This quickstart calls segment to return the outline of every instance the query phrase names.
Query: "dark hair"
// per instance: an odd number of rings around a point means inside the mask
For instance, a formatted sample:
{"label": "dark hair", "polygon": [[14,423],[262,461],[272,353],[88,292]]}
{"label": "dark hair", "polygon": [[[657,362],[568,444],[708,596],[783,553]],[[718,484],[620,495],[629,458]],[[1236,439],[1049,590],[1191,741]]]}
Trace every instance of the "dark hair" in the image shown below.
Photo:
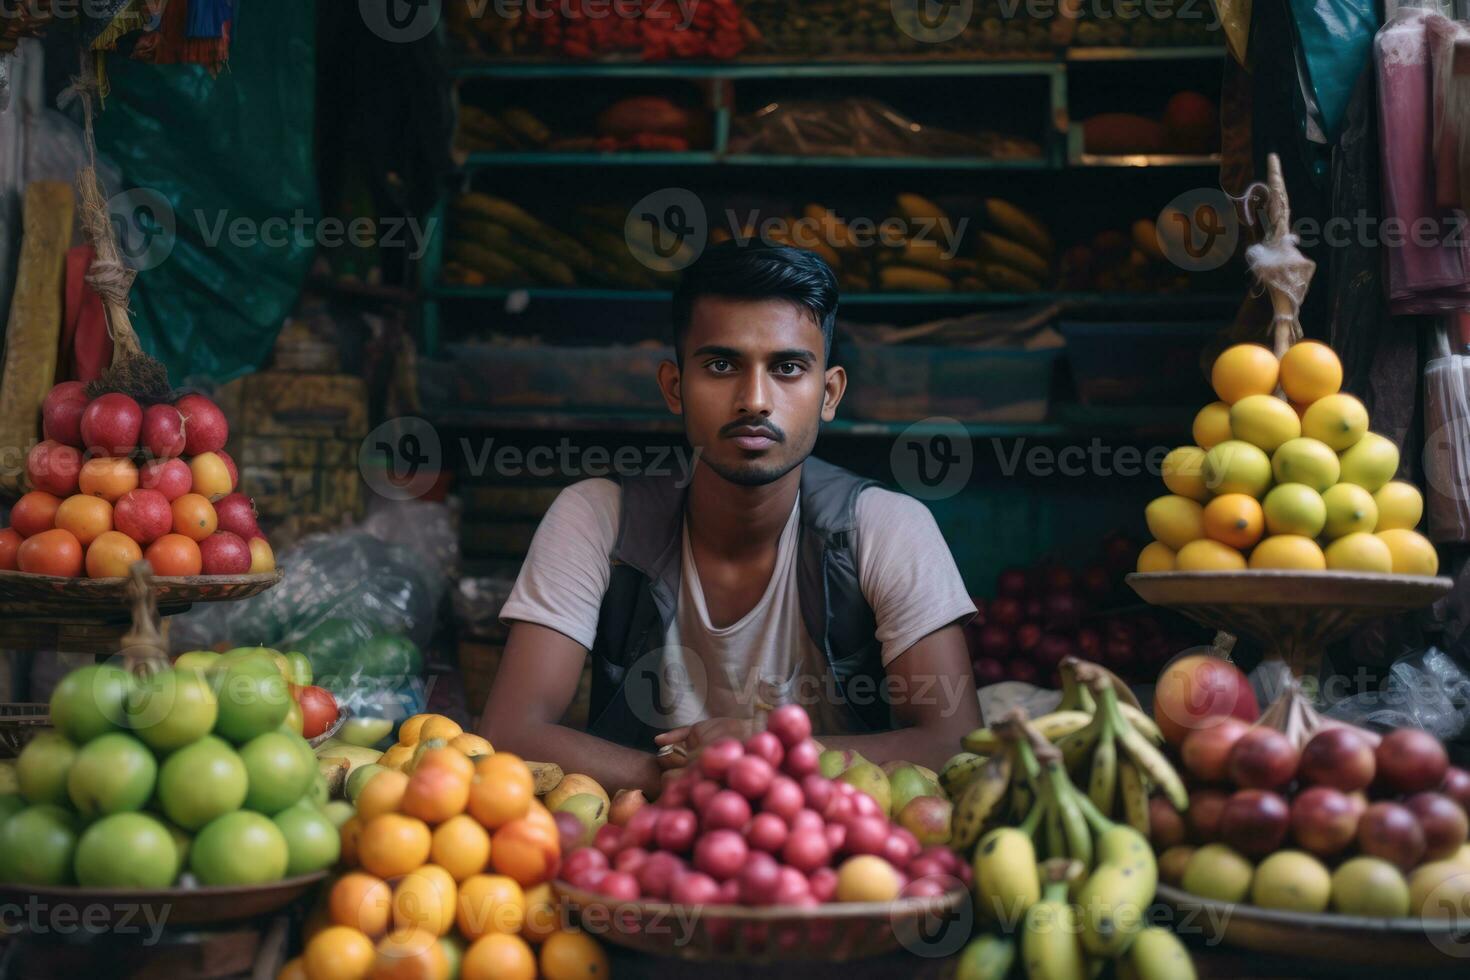
{"label": "dark hair", "polygon": [[824,342],[824,359],[830,359],[833,331],[839,299],[838,282],[831,268],[815,253],[789,246],[764,244],[756,240],[731,240],[710,247],[686,270],[673,296],[673,339],[676,358],[682,360],[682,342],[689,326],[695,301],[704,295],[753,300],[784,299],[810,312],[821,330]]}

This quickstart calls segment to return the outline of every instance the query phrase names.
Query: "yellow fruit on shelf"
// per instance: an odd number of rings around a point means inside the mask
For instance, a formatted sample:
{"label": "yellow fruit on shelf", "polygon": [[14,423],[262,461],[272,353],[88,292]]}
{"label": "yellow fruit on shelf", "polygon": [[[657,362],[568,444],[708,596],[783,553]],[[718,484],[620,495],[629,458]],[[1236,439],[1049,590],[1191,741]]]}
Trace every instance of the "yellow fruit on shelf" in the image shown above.
{"label": "yellow fruit on shelf", "polygon": [[410,744],[398,743],[386,750],[378,760],[378,764],[392,770],[401,770],[410,763],[413,758],[417,743]]}
{"label": "yellow fruit on shelf", "polygon": [[1250,569],[1265,569],[1319,571],[1326,570],[1327,564],[1322,549],[1309,537],[1293,534],[1275,534],[1261,541],[1250,554],[1249,565]]}
{"label": "yellow fruit on shelf", "polygon": [[1387,483],[1373,494],[1378,513],[1377,531],[1401,529],[1411,530],[1417,527],[1423,516],[1423,498],[1417,487],[1408,482],[1395,480]]}
{"label": "yellow fruit on shelf", "polygon": [[565,775],[559,784],[544,797],[544,805],[552,811],[556,811],[573,796],[580,794],[590,794],[599,797],[605,806],[610,806],[610,798],[605,789],[591,776],[578,773],[571,773]]}
{"label": "yellow fruit on shelf", "polygon": [[1217,496],[1204,507],[1203,522],[1206,535],[1210,538],[1238,550],[1247,550],[1260,540],[1264,530],[1264,518],[1261,504],[1253,497],[1237,493]]}
{"label": "yellow fruit on shelf", "polygon": [[1397,446],[1390,440],[1376,433],[1369,432],[1351,447],[1341,452],[1342,482],[1359,485],[1372,494],[1392,480],[1398,468],[1400,458]]}
{"label": "yellow fruit on shelf", "polygon": [[490,742],[481,736],[471,733],[464,733],[449,740],[449,746],[470,757],[493,754],[494,750]]}
{"label": "yellow fruit on shelf", "polygon": [[365,870],[385,880],[397,878],[425,864],[431,849],[431,834],[428,826],[418,819],[394,813],[384,814],[364,823],[358,842],[358,859]]}
{"label": "yellow fruit on shelf", "polygon": [[1207,452],[1204,467],[1205,484],[1215,494],[1241,493],[1260,498],[1270,486],[1272,478],[1271,462],[1266,453],[1258,447],[1245,441],[1233,439],[1218,444]]}
{"label": "yellow fruit on shelf", "polygon": [[1269,395],[1276,389],[1280,366],[1273,352],[1264,346],[1257,344],[1238,344],[1227,349],[1219,355],[1212,368],[1211,377],[1212,386],[1220,399],[1232,405],[1245,397],[1256,394]]}
{"label": "yellow fruit on shelf", "polygon": [[1329,902],[1331,887],[1331,875],[1327,868],[1316,858],[1302,851],[1280,850],[1267,857],[1258,867],[1252,880],[1251,901],[1255,906],[1305,913],[1319,913],[1325,911]]}
{"label": "yellow fruit on shelf", "polygon": [[374,774],[360,792],[356,803],[358,817],[365,823],[383,814],[397,812],[402,802],[410,777],[397,770],[389,769]]}
{"label": "yellow fruit on shelf", "polygon": [[1438,555],[1433,545],[1422,535],[1410,529],[1395,528],[1377,532],[1375,536],[1388,547],[1391,557],[1391,571],[1397,574],[1432,576],[1437,574],[1439,567]]}
{"label": "yellow fruit on shelf", "polygon": [[1192,426],[1192,435],[1196,445],[1207,450],[1222,442],[1232,438],[1230,419],[1230,405],[1222,401],[1217,401],[1206,405],[1197,413]]}
{"label": "yellow fruit on shelf", "polygon": [[488,862],[490,850],[490,837],[484,827],[470,815],[462,813],[449,819],[432,831],[430,860],[443,868],[459,883],[484,870]]}
{"label": "yellow fruit on shelf", "polygon": [[1172,571],[1176,569],[1176,552],[1161,542],[1155,541],[1145,546],[1138,557],[1137,572],[1144,573]]}
{"label": "yellow fruit on shelf", "polygon": [[1294,410],[1284,401],[1270,394],[1246,396],[1234,404],[1230,409],[1231,428],[1233,437],[1255,445],[1269,454],[1285,443],[1301,436],[1301,421]]}
{"label": "yellow fruit on shelf", "polygon": [[1179,550],[1176,557],[1176,568],[1180,571],[1231,571],[1244,570],[1248,567],[1245,557],[1236,549],[1210,538],[1203,538],[1189,543]]}
{"label": "yellow fruit on shelf", "polygon": [[461,967],[460,980],[534,980],[538,972],[534,953],[521,937],[499,933],[490,933],[475,941],[465,952]]}
{"label": "yellow fruit on shelf", "polygon": [[1280,361],[1280,385],[1291,401],[1307,405],[1338,392],[1343,381],[1343,371],[1341,363],[1334,351],[1326,345],[1315,341],[1300,341],[1287,350]]}
{"label": "yellow fruit on shelf", "polygon": [[1388,545],[1372,533],[1356,532],[1337,539],[1328,546],[1325,553],[1328,569],[1335,571],[1350,571],[1388,573],[1392,571],[1392,554]]}
{"label": "yellow fruit on shelf", "polygon": [[372,938],[385,934],[390,924],[392,905],[392,889],[382,879],[362,872],[351,872],[344,875],[333,885],[328,897],[328,915],[333,924],[352,927]]}
{"label": "yellow fruit on shelf", "polygon": [[1274,453],[1272,459],[1273,475],[1278,483],[1298,483],[1308,486],[1320,494],[1340,481],[1341,465],[1337,453],[1324,443],[1316,439],[1301,437],[1282,444]]}
{"label": "yellow fruit on shelf", "polygon": [[1146,522],[1150,532],[1156,540],[1176,551],[1191,541],[1204,537],[1203,508],[1199,502],[1177,495],[1170,495],[1156,499],[1147,505],[1145,512]]}
{"label": "yellow fruit on shelf", "polygon": [[1413,870],[1409,877],[1409,906],[1412,913],[1427,919],[1458,919],[1463,926],[1466,910],[1470,908],[1470,871],[1454,859],[1445,859],[1424,864]]}
{"label": "yellow fruit on shelf", "polygon": [[1356,444],[1368,430],[1369,419],[1367,409],[1356,397],[1343,393],[1325,396],[1309,405],[1302,420],[1302,432],[1305,436],[1319,440],[1334,450],[1340,452]]}
{"label": "yellow fruit on shelf", "polygon": [[455,925],[458,891],[455,881],[444,868],[432,864],[426,864],[405,874],[395,885],[392,908],[395,929],[418,928],[439,936],[446,934]]}
{"label": "yellow fruit on shelf", "polygon": [[521,933],[525,920],[527,901],[526,893],[516,881],[508,876],[496,874],[478,874],[466,879],[460,887],[456,918],[460,932],[471,941],[491,933],[516,934]]}
{"label": "yellow fruit on shelf", "polygon": [[1326,522],[1326,506],[1320,494],[1311,487],[1298,483],[1281,483],[1271,489],[1264,499],[1263,508],[1266,530],[1270,535],[1291,535],[1314,538],[1321,534]]}
{"label": "yellow fruit on shelf", "polygon": [[423,929],[410,927],[395,930],[378,941],[372,980],[446,980],[450,977],[448,958],[439,937]]}
{"label": "yellow fruit on shelf", "polygon": [[1326,509],[1325,535],[1331,540],[1353,533],[1374,531],[1378,520],[1377,506],[1372,495],[1361,487],[1350,483],[1340,483],[1328,489],[1322,496]]}
{"label": "yellow fruit on shelf", "polygon": [[524,891],[525,907],[524,920],[519,934],[532,944],[542,942],[557,932],[561,924],[554,894],[549,883],[542,883]]}
{"label": "yellow fruit on shelf", "polygon": [[420,713],[408,718],[400,725],[398,738],[399,744],[412,746],[419,741],[421,728],[429,719],[438,716],[431,713]]}
{"label": "yellow fruit on shelf", "polygon": [[447,742],[463,734],[463,728],[451,719],[438,715],[431,715],[422,725],[419,730],[418,737],[419,743],[433,739],[441,739]]}
{"label": "yellow fruit on shelf", "polygon": [[1203,466],[1206,450],[1196,446],[1183,446],[1174,449],[1167,454],[1162,463],[1161,470],[1164,483],[1171,492],[1203,503],[1209,499],[1210,493],[1203,480]]}
{"label": "yellow fruit on shelf", "polygon": [[610,975],[609,963],[605,952],[594,938],[581,931],[562,931],[549,936],[540,950],[540,974],[543,980],[606,980]]}
{"label": "yellow fruit on shelf", "polygon": [[372,971],[376,954],[372,940],[360,931],[344,926],[332,926],[320,932],[307,943],[302,957],[307,975],[312,980],[366,980]]}

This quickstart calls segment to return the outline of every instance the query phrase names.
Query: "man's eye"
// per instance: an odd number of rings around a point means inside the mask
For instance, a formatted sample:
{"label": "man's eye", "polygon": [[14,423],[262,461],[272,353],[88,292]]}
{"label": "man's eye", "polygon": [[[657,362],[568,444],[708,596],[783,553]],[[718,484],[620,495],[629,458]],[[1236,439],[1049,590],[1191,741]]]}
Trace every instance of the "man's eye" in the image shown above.
{"label": "man's eye", "polygon": [[716,373],[726,373],[733,369],[733,365],[728,360],[722,359],[715,359],[708,363],[708,368]]}
{"label": "man's eye", "polygon": [[798,362],[784,362],[775,366],[776,373],[785,376],[794,376],[802,372],[803,368]]}

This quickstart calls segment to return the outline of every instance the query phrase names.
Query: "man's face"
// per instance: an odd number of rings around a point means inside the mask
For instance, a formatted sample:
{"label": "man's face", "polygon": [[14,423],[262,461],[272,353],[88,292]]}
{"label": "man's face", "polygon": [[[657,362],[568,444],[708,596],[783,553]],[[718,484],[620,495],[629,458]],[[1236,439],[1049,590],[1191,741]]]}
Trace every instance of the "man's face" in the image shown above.
{"label": "man's face", "polygon": [[694,303],[690,325],[683,339],[682,368],[666,361],[660,368],[659,382],[671,411],[684,416],[687,439],[713,471],[733,483],[747,487],[771,483],[800,464],[812,451],[821,421],[833,419],[847,381],[842,367],[826,367],[822,331],[809,311],[785,300],[751,301],[704,296]]}

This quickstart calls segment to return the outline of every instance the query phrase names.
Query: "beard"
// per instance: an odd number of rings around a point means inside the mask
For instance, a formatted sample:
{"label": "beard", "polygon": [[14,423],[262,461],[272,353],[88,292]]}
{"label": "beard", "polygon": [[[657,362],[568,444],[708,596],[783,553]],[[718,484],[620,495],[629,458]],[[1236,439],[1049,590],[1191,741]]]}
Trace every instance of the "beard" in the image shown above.
{"label": "beard", "polygon": [[778,460],[755,459],[742,461],[733,464],[714,460],[707,454],[701,454],[700,460],[721,478],[734,485],[745,487],[763,486],[775,482],[801,464],[809,453],[808,452],[790,459]]}

